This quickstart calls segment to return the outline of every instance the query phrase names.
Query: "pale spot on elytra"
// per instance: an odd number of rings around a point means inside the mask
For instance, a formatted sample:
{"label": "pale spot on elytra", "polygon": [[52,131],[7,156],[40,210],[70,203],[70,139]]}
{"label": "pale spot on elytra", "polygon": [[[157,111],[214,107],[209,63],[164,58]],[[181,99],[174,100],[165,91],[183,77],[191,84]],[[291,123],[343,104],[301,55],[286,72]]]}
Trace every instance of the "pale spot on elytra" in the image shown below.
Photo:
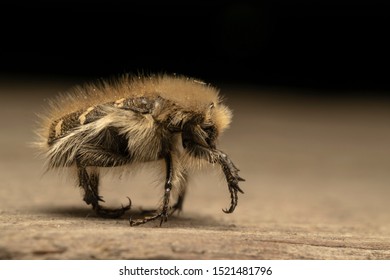
{"label": "pale spot on elytra", "polygon": [[85,123],[86,119],[86,117],[90,111],[91,112],[94,108],[95,107],[89,107],[84,113],[80,115],[78,119],[79,119],[81,125],[83,125]]}
{"label": "pale spot on elytra", "polygon": [[124,106],[124,102],[125,98],[121,98],[121,99],[115,101],[114,106],[118,108],[122,108]]}
{"label": "pale spot on elytra", "polygon": [[55,137],[59,137],[61,134],[63,120],[61,120],[56,124],[55,129]]}

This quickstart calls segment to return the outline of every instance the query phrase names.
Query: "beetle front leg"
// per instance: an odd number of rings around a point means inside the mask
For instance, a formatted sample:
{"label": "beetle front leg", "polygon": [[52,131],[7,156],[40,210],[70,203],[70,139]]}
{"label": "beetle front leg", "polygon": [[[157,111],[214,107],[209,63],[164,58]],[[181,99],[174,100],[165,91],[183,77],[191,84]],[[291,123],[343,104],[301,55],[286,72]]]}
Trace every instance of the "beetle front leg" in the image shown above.
{"label": "beetle front leg", "polygon": [[238,201],[238,192],[244,193],[238,184],[241,181],[246,181],[238,175],[239,170],[234,164],[228,156],[223,152],[214,148],[208,147],[203,146],[190,141],[185,142],[185,147],[191,155],[198,158],[202,158],[207,160],[211,163],[218,163],[221,167],[226,179],[231,198],[231,203],[229,209],[223,209],[223,212],[228,213],[232,213],[237,205]]}
{"label": "beetle front leg", "polygon": [[221,166],[226,178],[228,184],[228,188],[231,196],[231,204],[229,209],[223,209],[223,212],[228,213],[232,213],[237,205],[238,201],[238,197],[237,192],[244,193],[242,189],[238,186],[239,181],[246,181],[237,174],[239,170],[230,159],[226,154],[221,151],[217,150],[212,150],[213,156],[216,160]]}

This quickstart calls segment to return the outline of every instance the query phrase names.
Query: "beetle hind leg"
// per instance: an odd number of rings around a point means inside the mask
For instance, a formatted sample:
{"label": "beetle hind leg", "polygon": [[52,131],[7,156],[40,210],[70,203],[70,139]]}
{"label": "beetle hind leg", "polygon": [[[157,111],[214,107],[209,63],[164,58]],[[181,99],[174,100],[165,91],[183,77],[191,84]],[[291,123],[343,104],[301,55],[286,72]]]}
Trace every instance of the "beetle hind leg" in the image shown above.
{"label": "beetle hind leg", "polygon": [[127,206],[123,206],[123,204],[121,208],[112,209],[101,206],[98,202],[104,202],[102,196],[99,196],[99,173],[95,171],[88,173],[85,167],[78,166],[78,171],[79,185],[83,188],[84,192],[84,196],[83,200],[89,205],[92,205],[93,210],[95,211],[98,216],[105,218],[117,218],[123,215],[126,211],[130,210],[131,206],[131,201],[128,197],[129,202]]}

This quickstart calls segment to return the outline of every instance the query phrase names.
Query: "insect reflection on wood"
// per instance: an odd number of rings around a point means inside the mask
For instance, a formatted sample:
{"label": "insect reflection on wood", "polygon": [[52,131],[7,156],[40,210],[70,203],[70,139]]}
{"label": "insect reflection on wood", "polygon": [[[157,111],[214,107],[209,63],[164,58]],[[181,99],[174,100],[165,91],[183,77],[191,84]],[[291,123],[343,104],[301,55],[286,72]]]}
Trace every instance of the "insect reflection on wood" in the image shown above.
{"label": "insect reflection on wood", "polygon": [[[99,194],[99,167],[114,167],[127,165],[129,169],[138,163],[162,160],[166,162],[166,178],[162,203],[153,215],[130,221],[133,226],[160,219],[160,225],[167,220],[169,216],[177,210],[181,211],[186,191],[189,167],[196,165],[219,164],[226,178],[231,198],[230,208],[222,210],[226,213],[232,213],[237,205],[238,193],[242,191],[237,183],[244,180],[238,175],[239,171],[227,155],[216,148],[216,141],[223,130],[227,128],[231,120],[231,112],[222,102],[217,89],[200,81],[176,75],[158,75],[137,77],[124,76],[114,81],[95,84],[76,88],[70,93],[53,100],[46,116],[42,117],[42,128],[38,133],[40,138],[38,144],[46,157],[48,169],[76,166],[79,185],[84,191],[84,201],[91,206],[99,216],[113,218],[123,215],[131,206],[130,198],[127,206],[116,209],[111,209],[101,206],[102,198]],[[172,189],[178,193],[175,203],[171,203]]]}

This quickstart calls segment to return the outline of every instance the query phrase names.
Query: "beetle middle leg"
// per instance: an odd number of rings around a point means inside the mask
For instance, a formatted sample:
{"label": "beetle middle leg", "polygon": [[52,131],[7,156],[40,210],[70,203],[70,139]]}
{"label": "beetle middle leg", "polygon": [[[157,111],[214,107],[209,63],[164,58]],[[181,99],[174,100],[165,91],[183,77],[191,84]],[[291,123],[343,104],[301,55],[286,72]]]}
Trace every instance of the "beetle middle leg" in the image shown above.
{"label": "beetle middle leg", "polygon": [[173,179],[173,174],[172,157],[169,153],[165,158],[166,168],[166,179],[164,187],[164,192],[163,201],[161,207],[157,212],[156,214],[152,216],[144,217],[143,219],[139,219],[135,220],[130,219],[130,226],[135,226],[147,223],[147,222],[155,220],[160,218],[160,225],[161,227],[162,223],[167,221],[168,217],[172,212],[170,214],[169,209],[169,205],[172,187]]}
{"label": "beetle middle leg", "polygon": [[173,205],[170,210],[171,211],[170,214],[171,215],[176,212],[176,211],[180,213],[181,212],[183,208],[183,204],[185,199],[187,187],[188,180],[188,176],[186,171],[182,171],[181,174],[182,172],[180,183],[180,192],[176,201]]}

